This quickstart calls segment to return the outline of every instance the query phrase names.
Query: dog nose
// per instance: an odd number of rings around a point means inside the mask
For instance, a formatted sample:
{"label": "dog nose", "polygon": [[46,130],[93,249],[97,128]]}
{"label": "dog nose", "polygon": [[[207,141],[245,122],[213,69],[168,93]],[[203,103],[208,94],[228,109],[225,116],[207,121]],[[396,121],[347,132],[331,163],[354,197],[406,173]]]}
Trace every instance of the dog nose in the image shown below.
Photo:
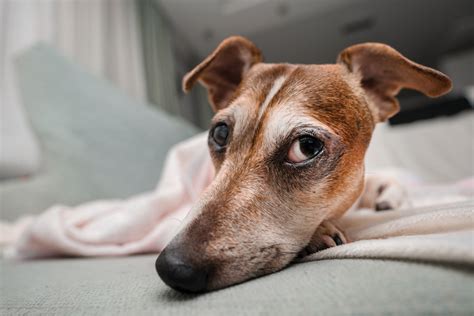
{"label": "dog nose", "polygon": [[178,250],[165,248],[158,257],[156,261],[156,269],[159,276],[167,285],[177,290],[187,292],[201,292],[206,290],[208,274],[204,269],[197,268],[185,260]]}

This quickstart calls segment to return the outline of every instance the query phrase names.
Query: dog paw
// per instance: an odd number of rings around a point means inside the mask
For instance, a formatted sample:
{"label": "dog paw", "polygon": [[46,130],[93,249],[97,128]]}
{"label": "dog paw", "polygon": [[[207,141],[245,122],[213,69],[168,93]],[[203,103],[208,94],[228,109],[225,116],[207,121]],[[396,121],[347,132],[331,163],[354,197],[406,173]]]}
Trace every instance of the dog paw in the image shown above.
{"label": "dog paw", "polygon": [[325,220],[327,221],[322,222],[313,235],[309,243],[305,248],[300,254],[299,257],[303,257],[310,254],[329,248],[348,243],[349,239],[342,229],[333,222],[329,220]]}
{"label": "dog paw", "polygon": [[391,177],[376,175],[367,176],[364,192],[361,197],[359,208],[371,208],[377,211],[383,211],[396,209],[407,203],[408,205],[408,197],[405,188],[397,181]]}

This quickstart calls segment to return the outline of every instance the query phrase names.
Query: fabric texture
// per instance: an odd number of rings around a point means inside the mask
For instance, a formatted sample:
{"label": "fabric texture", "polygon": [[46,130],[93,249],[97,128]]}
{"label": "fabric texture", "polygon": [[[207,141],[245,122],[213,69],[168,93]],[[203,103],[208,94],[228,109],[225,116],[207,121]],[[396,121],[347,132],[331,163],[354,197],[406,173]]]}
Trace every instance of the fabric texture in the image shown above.
{"label": "fabric texture", "polygon": [[24,214],[36,214],[57,203],[72,205],[105,198],[109,199],[124,198],[153,189],[160,176],[166,154],[172,145],[195,134],[196,129],[182,121],[130,98],[108,83],[89,74],[59,55],[47,45],[38,45],[20,56],[17,61],[19,85],[27,113],[44,155],[39,169],[35,176],[0,182],[0,209],[2,218],[13,220]]}
{"label": "fabric texture", "polygon": [[375,213],[369,210],[359,210],[351,213],[342,218],[340,224],[346,231],[350,239],[356,242],[327,249],[304,258],[304,261],[327,259],[358,258],[381,258],[403,260],[413,260],[446,263],[453,263],[474,266],[474,200],[448,204]]}
{"label": "fabric texture", "polygon": [[[74,208],[56,205],[25,225],[25,219],[12,226],[4,224],[1,239],[5,243],[10,244],[5,253],[7,257],[30,258],[64,255],[89,256],[109,256],[161,251],[176,233],[192,206],[213,179],[214,170],[210,156],[206,147],[207,133],[203,133],[175,146],[168,155],[160,183],[154,192],[132,198],[126,201],[101,201],[87,204]],[[356,210],[344,216],[339,223],[353,242],[317,253],[305,260],[314,260],[324,258],[387,258],[435,261],[474,265],[474,178],[449,186],[431,186],[413,185],[407,187],[410,202],[414,207],[409,209],[381,212]],[[457,201],[454,205],[439,206],[440,202]],[[416,208],[424,204],[431,205],[424,208]],[[12,240],[10,236],[20,236]]]}
{"label": "fabric texture", "polygon": [[157,255],[117,258],[56,259],[19,262],[0,260],[0,315],[36,314],[63,315],[227,315],[471,315],[474,308],[472,293],[474,278],[472,271],[457,267],[384,260],[326,260],[293,265],[279,272],[232,287],[200,295],[188,295],[177,292],[166,286],[157,276],[154,265]]}

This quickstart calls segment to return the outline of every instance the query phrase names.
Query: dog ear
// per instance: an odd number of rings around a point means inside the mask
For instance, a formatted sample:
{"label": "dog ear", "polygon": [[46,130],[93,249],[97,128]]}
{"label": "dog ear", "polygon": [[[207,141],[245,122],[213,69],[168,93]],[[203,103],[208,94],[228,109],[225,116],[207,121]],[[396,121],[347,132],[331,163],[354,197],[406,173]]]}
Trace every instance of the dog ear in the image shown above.
{"label": "dog ear", "polygon": [[369,105],[373,113],[376,122],[381,122],[386,120],[396,114],[399,110],[399,103],[395,97],[402,88],[407,88],[416,90],[430,97],[438,97],[450,91],[452,86],[451,81],[447,76],[433,69],[418,64],[406,58],[394,49],[387,45],[378,43],[365,43],[348,47],[339,54],[338,58],[338,62],[346,67],[351,72],[359,76],[360,82],[368,98]]}
{"label": "dog ear", "polygon": [[253,65],[262,61],[262,56],[260,50],[251,42],[245,38],[238,36],[233,36],[222,41],[218,47],[203,61],[183,77],[182,85],[184,92],[188,92],[197,80],[207,88],[209,100],[212,105],[214,112],[227,106],[231,99],[233,94],[239,85],[244,76]]}

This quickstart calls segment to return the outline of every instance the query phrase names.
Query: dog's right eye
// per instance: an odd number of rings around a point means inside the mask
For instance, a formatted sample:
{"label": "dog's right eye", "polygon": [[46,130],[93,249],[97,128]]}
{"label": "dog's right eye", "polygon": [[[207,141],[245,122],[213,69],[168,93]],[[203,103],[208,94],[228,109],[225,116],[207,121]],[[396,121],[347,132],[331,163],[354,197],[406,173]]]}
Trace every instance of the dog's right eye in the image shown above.
{"label": "dog's right eye", "polygon": [[303,136],[293,142],[292,146],[291,146],[287,156],[288,161],[292,163],[300,163],[308,160],[318,155],[322,151],[323,147],[323,143],[318,139],[314,137],[310,136]]}
{"label": "dog's right eye", "polygon": [[219,123],[212,129],[211,134],[212,139],[216,145],[222,148],[226,146],[228,141],[229,131],[227,124],[223,123]]}

